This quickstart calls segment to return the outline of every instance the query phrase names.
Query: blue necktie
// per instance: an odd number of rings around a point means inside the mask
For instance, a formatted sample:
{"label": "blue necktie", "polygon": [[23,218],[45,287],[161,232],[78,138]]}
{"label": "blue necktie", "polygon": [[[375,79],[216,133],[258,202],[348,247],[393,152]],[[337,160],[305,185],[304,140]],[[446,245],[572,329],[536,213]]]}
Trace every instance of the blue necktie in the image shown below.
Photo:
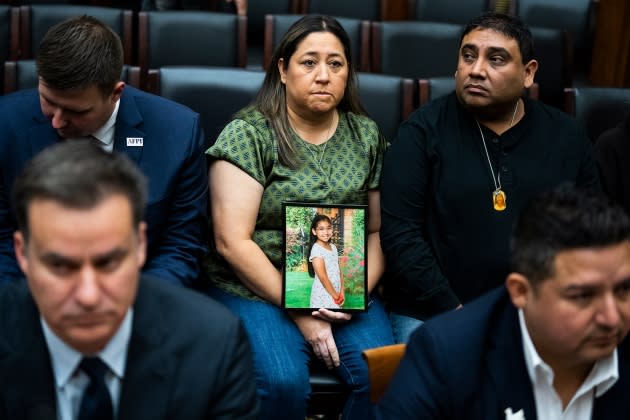
{"label": "blue necktie", "polygon": [[77,420],[113,420],[113,411],[110,393],[104,380],[105,373],[108,371],[108,367],[97,357],[85,357],[81,362],[79,368],[89,376],[90,382],[86,388],[83,395]]}

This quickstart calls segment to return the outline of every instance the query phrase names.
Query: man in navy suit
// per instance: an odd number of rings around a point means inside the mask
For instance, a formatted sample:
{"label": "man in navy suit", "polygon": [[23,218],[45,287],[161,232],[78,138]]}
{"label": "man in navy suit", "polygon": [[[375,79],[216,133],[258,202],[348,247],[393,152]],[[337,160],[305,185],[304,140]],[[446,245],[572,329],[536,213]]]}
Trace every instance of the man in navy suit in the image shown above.
{"label": "man in navy suit", "polygon": [[181,105],[127,86],[120,79],[123,62],[123,50],[119,37],[110,29],[94,18],[85,16],[68,20],[51,28],[42,41],[37,58],[39,89],[23,91],[0,98],[0,229],[0,284],[22,277],[15,260],[11,236],[16,228],[15,216],[10,209],[9,192],[14,179],[26,162],[41,150],[58,142],[89,138],[99,142],[105,150],[125,153],[139,166],[149,180],[149,194],[147,212],[148,234],[148,254],[144,272],[174,283],[191,285],[200,274],[200,262],[206,248],[208,185],[204,153],[204,142],[198,114]]}
{"label": "man in navy suit", "polygon": [[505,284],[458,310],[436,317],[414,331],[406,349],[406,353],[385,394],[375,410],[377,419],[420,419],[539,420],[558,419],[587,420],[629,419],[628,400],[630,393],[630,350],[623,340],[630,327],[630,220],[621,208],[612,206],[600,195],[566,185],[544,194],[525,207],[518,219],[512,238],[512,271],[506,279]]}
{"label": "man in navy suit", "polygon": [[124,154],[106,152],[86,139],[73,142],[63,142],[47,148],[30,161],[16,181],[12,197],[19,228],[14,235],[17,260],[27,281],[0,286],[0,419],[134,419],[255,419],[257,411],[257,400],[249,342],[240,321],[224,307],[202,294],[140,275],[140,269],[146,257],[146,224],[143,220],[146,198],[146,179]]}

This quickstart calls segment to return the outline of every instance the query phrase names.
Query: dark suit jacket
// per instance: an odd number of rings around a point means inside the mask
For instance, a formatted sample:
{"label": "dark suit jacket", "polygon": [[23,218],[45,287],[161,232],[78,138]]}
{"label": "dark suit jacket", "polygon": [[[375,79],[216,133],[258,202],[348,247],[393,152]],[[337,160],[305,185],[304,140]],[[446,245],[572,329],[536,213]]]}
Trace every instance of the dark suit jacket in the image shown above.
{"label": "dark suit jacket", "polygon": [[[198,114],[183,106],[163,98],[143,92],[130,86],[126,86],[121,97],[115,128],[114,150],[128,155],[149,179],[149,197],[146,218],[148,225],[148,258],[143,272],[177,283],[189,285],[199,277],[201,258],[205,251],[207,220],[208,189],[203,137]],[[0,98],[0,189],[0,283],[23,277],[14,256],[12,236],[17,227],[9,199],[13,182],[27,161],[44,148],[60,140],[49,120],[42,114],[37,89],[17,92]],[[127,146],[127,137],[142,137],[143,147]]]}
{"label": "dark suit jacket", "polygon": [[[126,369],[122,385],[118,419],[122,420],[161,419],[254,419],[257,413],[257,400],[250,346],[240,321],[224,307],[202,294],[170,285],[153,278],[142,278],[134,308],[132,333],[129,344]],[[49,354],[39,319],[39,313],[25,283],[0,286],[0,419],[54,419],[56,415],[56,398],[53,375]]]}
{"label": "dark suit jacket", "polygon": [[[385,394],[375,410],[376,418],[388,419],[493,420],[505,420],[505,409],[510,408],[515,413],[522,409],[526,420],[537,419],[533,390],[525,363],[517,311],[511,302],[505,288],[501,286],[458,310],[441,315],[430,320],[413,333],[407,346],[405,354]],[[627,401],[630,390],[630,356],[624,344],[619,349],[619,369],[620,377],[616,384],[601,397],[595,398],[593,420],[630,419],[630,412]]]}

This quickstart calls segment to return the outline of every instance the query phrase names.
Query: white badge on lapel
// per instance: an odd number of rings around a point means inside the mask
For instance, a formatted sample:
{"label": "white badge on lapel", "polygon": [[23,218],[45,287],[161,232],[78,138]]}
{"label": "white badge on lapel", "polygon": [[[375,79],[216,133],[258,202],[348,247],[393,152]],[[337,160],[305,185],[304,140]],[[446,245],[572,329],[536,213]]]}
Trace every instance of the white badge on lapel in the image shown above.
{"label": "white badge on lapel", "polygon": [[525,420],[523,409],[520,410],[515,413],[513,413],[511,408],[508,408],[504,410],[505,414],[505,420]]}
{"label": "white badge on lapel", "polygon": [[130,147],[142,147],[143,145],[143,138],[141,137],[127,137],[126,140],[127,146]]}

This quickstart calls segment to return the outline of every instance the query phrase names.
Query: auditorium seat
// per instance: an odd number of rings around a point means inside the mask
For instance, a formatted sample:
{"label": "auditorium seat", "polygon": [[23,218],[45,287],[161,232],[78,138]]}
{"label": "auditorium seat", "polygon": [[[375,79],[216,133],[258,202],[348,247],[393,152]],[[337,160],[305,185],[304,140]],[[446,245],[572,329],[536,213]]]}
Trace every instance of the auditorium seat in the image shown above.
{"label": "auditorium seat", "polygon": [[246,67],[246,17],[223,13],[195,11],[152,11],[139,13],[138,18],[139,31],[138,36],[138,60],[142,77],[141,81],[147,90],[154,90],[153,86],[146,84],[144,78],[150,69],[156,69],[166,66],[197,66]]}
{"label": "auditorium seat", "polygon": [[460,0],[409,0],[409,14],[412,20],[422,21],[447,22],[461,24],[465,24],[472,18],[491,8],[488,0],[468,0],[464,1]]}
{"label": "auditorium seat", "polygon": [[156,70],[151,70],[151,77],[155,82],[155,93],[183,104],[189,107],[200,114],[205,136],[209,147],[215,140],[224,127],[232,118],[234,113],[252,101],[260,87],[264,78],[264,72],[235,68],[203,67],[180,66],[176,67],[167,66]]}
{"label": "auditorium seat", "polygon": [[[265,16],[269,14],[279,15],[299,13],[300,0],[273,0],[255,1],[248,1],[247,12],[247,67],[259,69],[263,67],[264,58]],[[224,5],[226,0],[223,0]]]}
{"label": "auditorium seat", "polygon": [[540,86],[540,100],[548,104],[556,107],[562,109],[563,105],[563,89],[572,85],[571,67],[569,57],[570,54],[568,44],[566,31],[559,29],[554,29],[538,27],[530,27],[534,44],[535,55],[539,65],[537,72],[535,76],[535,80]]}
{"label": "auditorium seat", "polygon": [[[15,60],[18,58],[19,42],[19,8],[13,8],[7,5],[0,5],[0,63],[10,60]],[[0,86],[4,86],[3,72],[0,72]]]}
{"label": "auditorium seat", "polygon": [[568,33],[570,56],[571,62],[574,69],[584,73],[590,64],[592,38],[594,30],[593,16],[594,0],[517,0],[516,5],[516,13],[530,26],[544,27],[564,30]]}
{"label": "auditorium seat", "polygon": [[362,103],[371,117],[377,124],[381,132],[389,142],[394,140],[399,125],[409,116],[416,106],[414,102],[414,84],[413,79],[403,78],[396,76],[384,75],[369,73],[358,73],[359,94]]}
{"label": "auditorium seat", "polygon": [[132,10],[105,7],[78,5],[28,5],[20,7],[20,15],[21,49],[20,59],[35,59],[41,41],[49,28],[58,23],[71,17],[86,15],[93,16],[110,27],[121,37],[124,51],[124,60],[125,64],[131,64],[133,42],[132,35]]}
{"label": "auditorium seat", "polygon": [[[39,82],[37,72],[35,60],[18,60],[16,61],[8,61],[4,63],[4,92],[9,93],[17,90],[35,88],[37,87]],[[139,87],[139,73],[127,65],[123,65],[121,76],[121,80],[135,87]]]}
{"label": "auditorium seat", "polygon": [[564,111],[575,117],[578,122],[583,125],[589,138],[594,142],[598,138],[601,133],[619,124],[630,111],[630,88],[598,87],[574,87],[565,89],[565,102]]}
{"label": "auditorium seat", "polygon": [[340,16],[353,18],[357,19],[374,21],[383,20],[389,7],[388,0],[303,0],[301,13],[308,14],[324,14],[334,16]]}
{"label": "auditorium seat", "polygon": [[408,21],[389,21],[385,22],[372,22],[372,31],[371,72],[380,73],[412,78],[423,78],[452,75],[456,71],[457,59],[457,53],[462,29],[461,25],[449,23]]}

